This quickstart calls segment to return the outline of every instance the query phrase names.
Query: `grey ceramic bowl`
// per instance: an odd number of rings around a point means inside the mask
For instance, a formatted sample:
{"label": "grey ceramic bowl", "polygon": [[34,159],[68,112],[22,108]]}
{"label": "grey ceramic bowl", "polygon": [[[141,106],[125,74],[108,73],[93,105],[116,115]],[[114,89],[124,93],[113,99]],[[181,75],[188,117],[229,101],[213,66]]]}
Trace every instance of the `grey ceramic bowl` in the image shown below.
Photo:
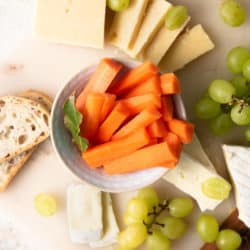
{"label": "grey ceramic bowl", "polygon": [[[64,103],[75,90],[77,96],[84,87],[86,82],[94,71],[97,66],[92,66],[83,70],[75,76],[58,92],[53,105],[51,117],[51,136],[54,149],[61,162],[77,176],[85,182],[98,188],[104,191],[116,193],[134,190],[144,187],[153,183],[162,177],[167,171],[167,169],[162,167],[156,167],[149,169],[128,174],[108,176],[103,172],[102,168],[94,170],[88,167],[86,162],[82,159],[80,154],[76,147],[72,142],[71,137],[65,127],[63,121],[63,116],[62,107]],[[186,118],[184,106],[180,96],[175,96],[174,100],[175,102],[175,109],[177,116],[184,119]],[[122,62],[129,67],[134,67],[138,65],[138,62],[126,60],[128,61]]]}

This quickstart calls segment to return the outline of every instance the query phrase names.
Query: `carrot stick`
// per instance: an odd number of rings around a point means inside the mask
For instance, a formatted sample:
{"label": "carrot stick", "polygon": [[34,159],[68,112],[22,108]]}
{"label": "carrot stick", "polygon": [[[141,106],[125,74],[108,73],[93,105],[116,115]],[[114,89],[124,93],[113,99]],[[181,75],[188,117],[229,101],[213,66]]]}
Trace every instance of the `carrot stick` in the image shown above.
{"label": "carrot stick", "polygon": [[193,124],[186,121],[181,120],[177,119],[173,119],[169,121],[168,122],[168,127],[170,131],[178,136],[182,142],[182,143],[186,144],[191,142],[193,138],[194,130],[194,126]]}
{"label": "carrot stick", "polygon": [[146,146],[149,146],[154,145],[158,143],[158,139],[156,138],[151,138],[149,144]]}
{"label": "carrot stick", "polygon": [[101,112],[100,122],[103,122],[111,111],[115,105],[115,102],[116,96],[111,94],[106,93],[105,96],[105,97],[103,105]]}
{"label": "carrot stick", "polygon": [[180,158],[180,156],[182,149],[182,143],[179,137],[175,134],[171,132],[168,132],[166,136],[165,135],[164,139],[167,143],[168,144],[170,149],[171,149],[173,154],[178,158]]}
{"label": "carrot stick", "polygon": [[84,112],[84,107],[86,99],[88,93],[93,92],[105,93],[108,88],[113,82],[115,78],[116,78],[123,68],[124,66],[120,63],[109,58],[105,58],[100,61],[100,62],[96,70],[91,77],[78,97],[76,101],[76,106],[79,112]]}
{"label": "carrot stick", "polygon": [[166,126],[164,122],[161,117],[161,119],[159,119],[154,122],[147,127],[147,130],[152,138],[162,138],[166,136],[167,136],[168,132]]}
{"label": "carrot stick", "polygon": [[141,128],[145,128],[146,127],[153,122],[161,117],[161,113],[155,109],[147,109],[143,111],[136,116],[126,124],[122,127],[112,136],[112,140],[116,140],[128,135],[129,134]]}
{"label": "carrot stick", "polygon": [[112,136],[116,131],[124,122],[130,115],[130,110],[126,107],[128,106],[124,105],[121,101],[121,103],[118,103],[113,110],[99,128],[96,137],[97,141],[102,142],[106,142],[110,140]]}
{"label": "carrot stick", "polygon": [[161,85],[162,93],[166,95],[171,94],[177,94],[181,92],[181,89],[179,80],[174,73],[169,73],[161,75],[160,80],[161,78]]}
{"label": "carrot stick", "polygon": [[127,98],[137,96],[143,95],[151,93],[157,95],[161,95],[161,83],[160,76],[158,75],[156,75],[141,83],[139,85],[132,89],[127,93],[123,97],[123,98]]}
{"label": "carrot stick", "polygon": [[172,119],[173,119],[174,106],[173,102],[172,97],[168,95],[169,96],[162,96],[161,100],[161,104],[162,110],[163,120],[167,122]]}
{"label": "carrot stick", "polygon": [[150,78],[156,74],[159,74],[159,70],[152,62],[148,61],[146,61],[137,67],[128,71],[123,77],[120,81],[119,83],[115,84],[113,88],[112,87],[111,92],[116,94],[119,95],[123,94],[126,91],[134,87]]}
{"label": "carrot stick", "polygon": [[109,175],[119,174],[123,174],[133,172],[140,170],[146,169],[159,166],[162,166],[163,163],[170,162],[175,162],[177,161],[176,157],[172,154],[167,143],[163,142],[158,144],[151,146],[146,147],[142,149],[136,151],[126,156],[105,164],[104,167],[105,172]]}
{"label": "carrot stick", "polygon": [[86,138],[91,139],[95,134],[97,130],[100,123],[100,120],[101,110],[105,97],[104,99],[104,94],[96,93],[89,93],[87,96],[85,105],[84,109],[83,118],[84,119],[82,124],[81,125],[81,135]]}
{"label": "carrot stick", "polygon": [[127,155],[146,145],[150,142],[150,138],[148,134],[145,129],[141,129],[119,140],[108,142],[104,144],[101,144],[92,148],[87,150],[87,151],[82,154],[82,158],[86,161],[91,168],[95,168],[99,167],[108,162]]}

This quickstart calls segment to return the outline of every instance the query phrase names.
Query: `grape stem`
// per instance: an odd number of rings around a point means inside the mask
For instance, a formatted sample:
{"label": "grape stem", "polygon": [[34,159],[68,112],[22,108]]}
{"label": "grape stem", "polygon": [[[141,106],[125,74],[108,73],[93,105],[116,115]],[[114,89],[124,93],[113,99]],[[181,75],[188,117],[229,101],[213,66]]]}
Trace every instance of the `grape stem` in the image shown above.
{"label": "grape stem", "polygon": [[232,101],[229,103],[228,104],[230,107],[236,104],[239,104],[241,108],[239,111],[239,113],[241,113],[244,107],[245,107],[250,105],[250,96],[245,97],[241,98],[239,98],[235,96],[233,96]]}
{"label": "grape stem", "polygon": [[167,209],[168,209],[169,202],[168,200],[164,200],[163,202],[158,204],[158,205],[153,207],[151,212],[148,213],[148,216],[153,216],[152,221],[150,223],[146,223],[144,220],[143,223],[147,228],[147,230],[148,234],[152,234],[152,229],[154,225],[158,225],[159,226],[164,227],[164,224],[162,224],[156,221],[161,214],[163,212]]}

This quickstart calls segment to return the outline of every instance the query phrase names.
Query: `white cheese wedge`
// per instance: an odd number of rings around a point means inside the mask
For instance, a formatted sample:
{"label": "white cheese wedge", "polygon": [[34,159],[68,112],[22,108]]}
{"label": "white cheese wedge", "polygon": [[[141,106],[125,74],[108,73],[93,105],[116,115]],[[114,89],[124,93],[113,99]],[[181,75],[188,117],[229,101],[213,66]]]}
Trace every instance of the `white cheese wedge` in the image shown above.
{"label": "white cheese wedge", "polygon": [[188,18],[183,25],[179,28],[174,30],[170,30],[163,24],[161,28],[154,37],[150,44],[149,45],[144,51],[142,57],[143,59],[147,59],[151,61],[155,64],[158,65],[161,60],[178,36],[183,30],[189,22],[191,18],[189,16]]}
{"label": "white cheese wedge", "polygon": [[102,197],[103,201],[103,223],[104,227],[103,232],[103,236],[100,241],[90,242],[90,247],[95,248],[106,247],[116,243],[117,241],[117,234],[119,233],[119,229],[117,223],[114,213],[112,205],[112,201],[109,193],[103,193]]}
{"label": "white cheese wedge", "polygon": [[166,1],[164,0],[151,0],[146,10],[146,12],[138,34],[134,42],[126,52],[131,56],[135,58],[136,58],[152,40],[154,36],[158,31],[162,25],[164,21],[167,12],[170,8],[172,5]]}
{"label": "white cheese wedge", "polygon": [[73,185],[68,188],[67,197],[67,212],[68,220],[70,235],[72,242],[77,243],[87,243],[100,240],[103,234],[102,208],[101,191],[93,187],[87,185],[81,184]]}
{"label": "white cheese wedge", "polygon": [[199,162],[187,154],[183,152],[180,160],[176,168],[169,170],[164,177],[165,180],[171,183],[184,192],[188,194],[194,198],[197,202],[201,210],[202,211],[215,209],[223,200],[218,200],[210,198],[203,193],[202,188],[202,183],[207,180],[211,178],[222,178],[215,172],[210,170]]}
{"label": "white cheese wedge", "polygon": [[71,44],[71,45],[88,46],[98,48],[102,48],[104,44],[105,14],[106,10],[106,0],[93,0],[89,1],[83,0],[38,0],[37,5],[36,26],[35,30],[38,36],[39,36],[53,42]]}
{"label": "white cheese wedge", "polygon": [[182,68],[187,64],[196,59],[202,55],[213,49],[215,46],[201,25],[196,25],[191,29],[177,38],[175,42],[165,55],[160,63],[160,67],[162,71],[167,72],[174,72]]}
{"label": "white cheese wedge", "polygon": [[150,0],[131,0],[129,6],[126,10],[119,12],[116,13],[113,20],[108,37],[108,41],[112,44],[120,48],[120,49],[127,50],[137,34],[143,20],[146,8],[149,1]]}
{"label": "white cheese wedge", "polygon": [[225,157],[229,173],[234,184],[235,195],[236,199],[236,203],[239,213],[239,217],[246,225],[246,226],[250,227],[250,148],[239,146],[235,146],[223,145],[223,150]]}

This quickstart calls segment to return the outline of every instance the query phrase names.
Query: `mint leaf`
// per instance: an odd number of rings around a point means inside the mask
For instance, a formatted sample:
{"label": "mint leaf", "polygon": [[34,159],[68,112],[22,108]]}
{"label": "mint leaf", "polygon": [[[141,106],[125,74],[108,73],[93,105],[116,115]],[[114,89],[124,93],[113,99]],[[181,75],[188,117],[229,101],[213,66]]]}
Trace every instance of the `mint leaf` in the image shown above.
{"label": "mint leaf", "polygon": [[72,140],[78,147],[81,152],[83,152],[87,150],[89,143],[87,139],[80,136],[80,126],[82,122],[83,118],[81,113],[77,111],[76,107],[75,106],[75,94],[72,94],[69,98],[64,104],[63,106],[64,118],[64,123],[66,128],[68,129],[72,136]]}

